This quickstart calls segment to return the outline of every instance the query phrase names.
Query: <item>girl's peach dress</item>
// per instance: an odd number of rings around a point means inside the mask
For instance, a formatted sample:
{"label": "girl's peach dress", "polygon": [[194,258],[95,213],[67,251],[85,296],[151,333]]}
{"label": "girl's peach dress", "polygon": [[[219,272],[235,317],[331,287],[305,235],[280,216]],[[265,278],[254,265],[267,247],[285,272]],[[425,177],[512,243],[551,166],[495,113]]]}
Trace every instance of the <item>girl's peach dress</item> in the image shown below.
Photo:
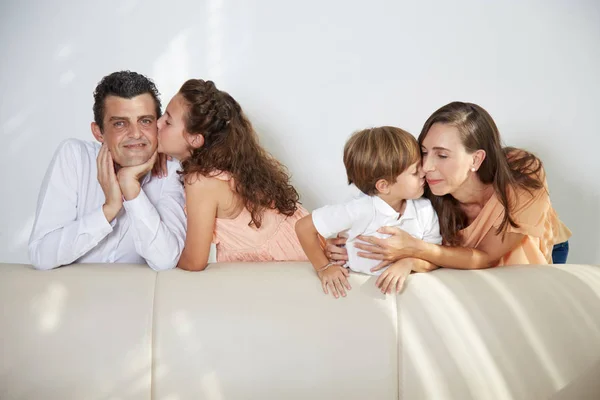
{"label": "girl's peach dress", "polygon": [[[250,213],[245,207],[235,219],[228,219],[216,218],[213,239],[217,249],[217,262],[237,261],[250,262],[275,261],[306,261],[307,259],[295,232],[295,222],[309,213],[299,204],[297,210],[291,217],[281,214],[275,209],[264,210],[261,226],[258,230],[255,226],[248,226],[251,219]],[[212,176],[230,183],[230,187],[234,188],[233,180],[229,174],[222,172]]]}

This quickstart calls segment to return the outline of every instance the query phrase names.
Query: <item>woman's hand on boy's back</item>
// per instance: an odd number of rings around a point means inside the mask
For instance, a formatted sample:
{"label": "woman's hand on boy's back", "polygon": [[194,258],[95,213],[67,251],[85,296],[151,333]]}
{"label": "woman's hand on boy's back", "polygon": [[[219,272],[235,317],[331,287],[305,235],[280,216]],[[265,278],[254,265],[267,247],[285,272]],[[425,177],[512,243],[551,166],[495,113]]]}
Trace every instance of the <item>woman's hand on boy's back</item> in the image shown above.
{"label": "woman's hand on boy's back", "polygon": [[390,236],[384,239],[373,236],[358,236],[358,239],[367,243],[356,242],[355,247],[363,251],[358,252],[358,256],[375,260],[380,260],[394,262],[400,259],[414,256],[418,249],[419,240],[414,238],[408,233],[396,227],[382,227],[377,231]]}
{"label": "woman's hand on boy's back", "polygon": [[346,297],[346,290],[351,290],[351,286],[347,278],[350,275],[347,269],[339,265],[332,265],[324,270],[317,273],[318,276],[321,281],[323,290],[325,294],[329,294],[329,290],[335,298],[339,298],[339,296]]}

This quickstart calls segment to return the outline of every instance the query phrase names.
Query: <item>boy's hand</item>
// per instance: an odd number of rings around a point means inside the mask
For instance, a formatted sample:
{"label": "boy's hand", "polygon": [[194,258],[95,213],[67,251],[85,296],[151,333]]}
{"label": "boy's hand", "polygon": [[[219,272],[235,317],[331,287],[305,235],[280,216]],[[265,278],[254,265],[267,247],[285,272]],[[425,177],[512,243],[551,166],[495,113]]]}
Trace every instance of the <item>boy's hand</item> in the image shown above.
{"label": "boy's hand", "polygon": [[395,289],[397,295],[399,294],[403,286],[406,279],[413,269],[411,263],[404,259],[396,262],[389,266],[378,278],[376,282],[376,286],[381,289],[382,293],[387,293],[391,294]]}
{"label": "boy's hand", "polygon": [[332,294],[335,298],[339,298],[340,293],[342,297],[346,297],[346,289],[351,291],[351,287],[347,279],[349,273],[347,269],[339,265],[331,265],[330,267],[321,272],[316,273],[321,281],[323,290],[325,294],[328,294],[330,289]]}

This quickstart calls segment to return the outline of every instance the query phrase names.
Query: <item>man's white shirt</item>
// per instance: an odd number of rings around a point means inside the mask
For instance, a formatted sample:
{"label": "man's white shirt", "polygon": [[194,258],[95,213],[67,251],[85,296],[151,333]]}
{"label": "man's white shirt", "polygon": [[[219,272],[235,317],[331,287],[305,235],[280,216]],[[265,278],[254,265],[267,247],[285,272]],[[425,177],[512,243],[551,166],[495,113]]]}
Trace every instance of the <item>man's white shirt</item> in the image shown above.
{"label": "man's white shirt", "polygon": [[30,262],[38,269],[49,269],[72,263],[147,263],[153,270],[163,270],[175,267],[185,244],[186,225],[184,189],[176,172],[180,165],[177,161],[168,161],[168,176],[162,178],[152,177],[150,173],[142,179],[140,194],[135,199],[123,202],[123,207],[112,223],[108,222],[102,210],[106,198],[97,179],[97,158],[100,147],[99,143],[68,139],[59,146],[48,169],[39,194],[36,217],[29,243]]}
{"label": "man's white shirt", "polygon": [[383,226],[397,227],[405,231],[414,237],[430,243],[441,244],[442,240],[440,233],[438,217],[429,200],[425,198],[413,200],[407,200],[404,212],[401,216],[392,207],[379,197],[362,195],[362,196],[343,204],[325,206],[312,212],[313,223],[320,235],[326,238],[332,238],[339,234],[347,237],[346,246],[349,260],[345,266],[356,272],[375,275],[380,275],[384,271],[371,272],[371,268],[375,267],[381,261],[360,257],[356,254],[360,251],[353,245],[358,241],[357,236],[361,235],[385,238],[390,236],[376,231]]}

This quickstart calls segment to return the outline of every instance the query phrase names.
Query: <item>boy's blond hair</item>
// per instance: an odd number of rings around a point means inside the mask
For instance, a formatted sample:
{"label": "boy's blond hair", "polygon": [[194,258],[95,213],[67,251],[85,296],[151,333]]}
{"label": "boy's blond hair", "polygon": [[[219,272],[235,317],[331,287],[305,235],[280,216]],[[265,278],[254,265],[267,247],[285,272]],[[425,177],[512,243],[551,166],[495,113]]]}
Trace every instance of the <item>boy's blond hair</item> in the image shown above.
{"label": "boy's blond hair", "polygon": [[410,166],[420,160],[420,148],[415,137],[409,133],[397,127],[385,126],[361,130],[354,133],[345,144],[343,158],[349,184],[353,184],[364,193],[368,195],[377,194],[376,181],[383,179],[391,183],[395,182],[398,176]]}

